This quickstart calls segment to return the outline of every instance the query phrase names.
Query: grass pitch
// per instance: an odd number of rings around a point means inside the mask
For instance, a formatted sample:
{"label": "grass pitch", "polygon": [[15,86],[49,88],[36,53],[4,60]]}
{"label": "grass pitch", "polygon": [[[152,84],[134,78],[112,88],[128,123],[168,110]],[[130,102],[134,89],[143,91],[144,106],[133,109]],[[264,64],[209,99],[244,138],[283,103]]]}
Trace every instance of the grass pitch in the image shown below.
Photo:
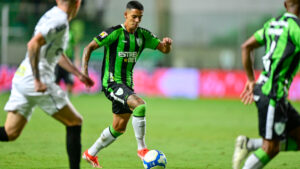
{"label": "grass pitch", "polygon": [[[245,134],[251,137],[258,137],[257,118],[255,105],[245,106],[238,100],[200,99],[196,100],[153,98],[144,98],[147,103],[147,128],[146,143],[150,149],[157,149],[162,151],[166,154],[168,163],[166,168],[173,169],[230,169],[235,138],[240,134]],[[0,142],[0,169],[64,169],[68,168],[65,140],[65,127],[61,124],[44,113],[40,109],[36,109],[30,121],[25,128],[22,134],[16,141],[7,143]],[[111,103],[107,100],[103,94],[98,95],[84,95],[71,97],[71,101],[84,118],[84,122],[82,130],[82,152],[93,144],[103,130],[112,123]],[[127,128],[127,132],[111,145],[99,153],[100,164],[106,169],[143,169],[142,163],[138,158],[136,154],[136,143],[131,123],[130,121]],[[280,154],[268,164],[267,169],[294,169],[300,167],[299,153],[293,152],[285,152]],[[8,94],[0,94],[0,126],[4,125],[6,114],[3,110],[4,105],[8,98]],[[90,169],[89,164],[82,160],[81,165],[81,169]],[[300,103],[292,104],[300,111]]]}

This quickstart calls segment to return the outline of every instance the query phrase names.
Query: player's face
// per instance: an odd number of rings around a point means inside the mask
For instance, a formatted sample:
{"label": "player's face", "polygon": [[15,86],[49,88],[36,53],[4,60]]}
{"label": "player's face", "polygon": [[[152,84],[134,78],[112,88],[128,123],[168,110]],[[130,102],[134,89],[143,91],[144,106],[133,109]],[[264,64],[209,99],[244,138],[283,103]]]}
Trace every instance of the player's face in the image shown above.
{"label": "player's face", "polygon": [[134,30],[133,31],[138,27],[140,22],[141,22],[143,14],[143,10],[133,9],[129,9],[131,10],[126,10],[125,15],[125,20],[126,18],[125,22],[126,28],[130,30],[128,31],[130,31]]}

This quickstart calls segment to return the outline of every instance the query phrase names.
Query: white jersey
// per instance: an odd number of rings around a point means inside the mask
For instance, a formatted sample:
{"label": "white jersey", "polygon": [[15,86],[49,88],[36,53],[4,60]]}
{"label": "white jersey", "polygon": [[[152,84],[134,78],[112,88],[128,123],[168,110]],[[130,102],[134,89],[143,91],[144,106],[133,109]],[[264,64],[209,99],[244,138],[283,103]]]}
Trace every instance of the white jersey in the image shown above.
{"label": "white jersey", "polygon": [[[54,73],[55,67],[62,53],[65,49],[67,45],[69,27],[67,14],[59,8],[55,6],[44,14],[40,19],[35,28],[34,36],[41,32],[47,43],[41,47],[39,55],[39,64],[38,66],[40,74],[40,80],[48,86],[54,83],[55,77]],[[29,57],[27,51],[25,58],[22,62],[15,74],[13,79],[13,83],[19,91],[26,95],[40,95],[43,93],[34,91],[34,77],[33,75]]]}

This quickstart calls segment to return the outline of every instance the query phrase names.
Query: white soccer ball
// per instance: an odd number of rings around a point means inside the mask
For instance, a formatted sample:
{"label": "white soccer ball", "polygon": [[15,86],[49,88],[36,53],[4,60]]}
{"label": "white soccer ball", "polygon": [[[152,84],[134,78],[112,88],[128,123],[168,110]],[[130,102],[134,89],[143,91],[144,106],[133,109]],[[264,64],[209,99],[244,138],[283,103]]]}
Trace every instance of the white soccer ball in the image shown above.
{"label": "white soccer ball", "polygon": [[166,168],[167,161],[166,157],[163,152],[156,150],[150,150],[144,157],[143,162],[144,168],[147,169],[162,169]]}

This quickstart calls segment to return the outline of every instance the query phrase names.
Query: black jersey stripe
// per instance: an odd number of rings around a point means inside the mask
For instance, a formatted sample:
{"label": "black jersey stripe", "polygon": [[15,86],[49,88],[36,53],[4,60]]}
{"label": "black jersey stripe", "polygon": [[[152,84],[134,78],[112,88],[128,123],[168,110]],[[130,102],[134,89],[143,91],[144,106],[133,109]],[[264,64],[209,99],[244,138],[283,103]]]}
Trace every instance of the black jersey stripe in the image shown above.
{"label": "black jersey stripe", "polygon": [[[293,56],[293,60],[292,60],[291,64],[288,69],[285,76],[287,78],[285,79],[290,79],[290,78],[295,70],[298,66],[300,57],[300,52],[299,52]],[[296,47],[293,43],[290,37],[290,35],[288,39],[288,44],[286,49],[284,52],[284,55],[292,55],[296,48]],[[290,50],[289,53],[287,50]]]}
{"label": "black jersey stripe", "polygon": [[[114,69],[116,61],[115,62],[117,55],[117,48],[120,38],[118,37],[116,41],[115,41],[110,45],[109,54],[109,64],[112,64],[110,65],[109,66],[109,72],[113,74],[114,74],[115,69]],[[110,80],[110,78],[107,79]]]}
{"label": "black jersey stripe", "polygon": [[101,77],[101,79],[104,79],[104,74],[106,66],[110,66],[108,65],[106,65],[106,57],[108,57],[107,54],[107,50],[105,46],[104,51],[104,56],[102,62]]}
{"label": "black jersey stripe", "polygon": [[[121,71],[121,79],[123,83],[123,84],[127,84],[127,68],[128,62],[128,58],[126,58],[124,57],[123,59]],[[130,37],[129,33],[125,30],[123,30],[124,35],[125,39],[124,44],[125,42],[124,48],[124,52],[129,52],[130,48]],[[127,60],[127,61],[125,61],[123,60]]]}

